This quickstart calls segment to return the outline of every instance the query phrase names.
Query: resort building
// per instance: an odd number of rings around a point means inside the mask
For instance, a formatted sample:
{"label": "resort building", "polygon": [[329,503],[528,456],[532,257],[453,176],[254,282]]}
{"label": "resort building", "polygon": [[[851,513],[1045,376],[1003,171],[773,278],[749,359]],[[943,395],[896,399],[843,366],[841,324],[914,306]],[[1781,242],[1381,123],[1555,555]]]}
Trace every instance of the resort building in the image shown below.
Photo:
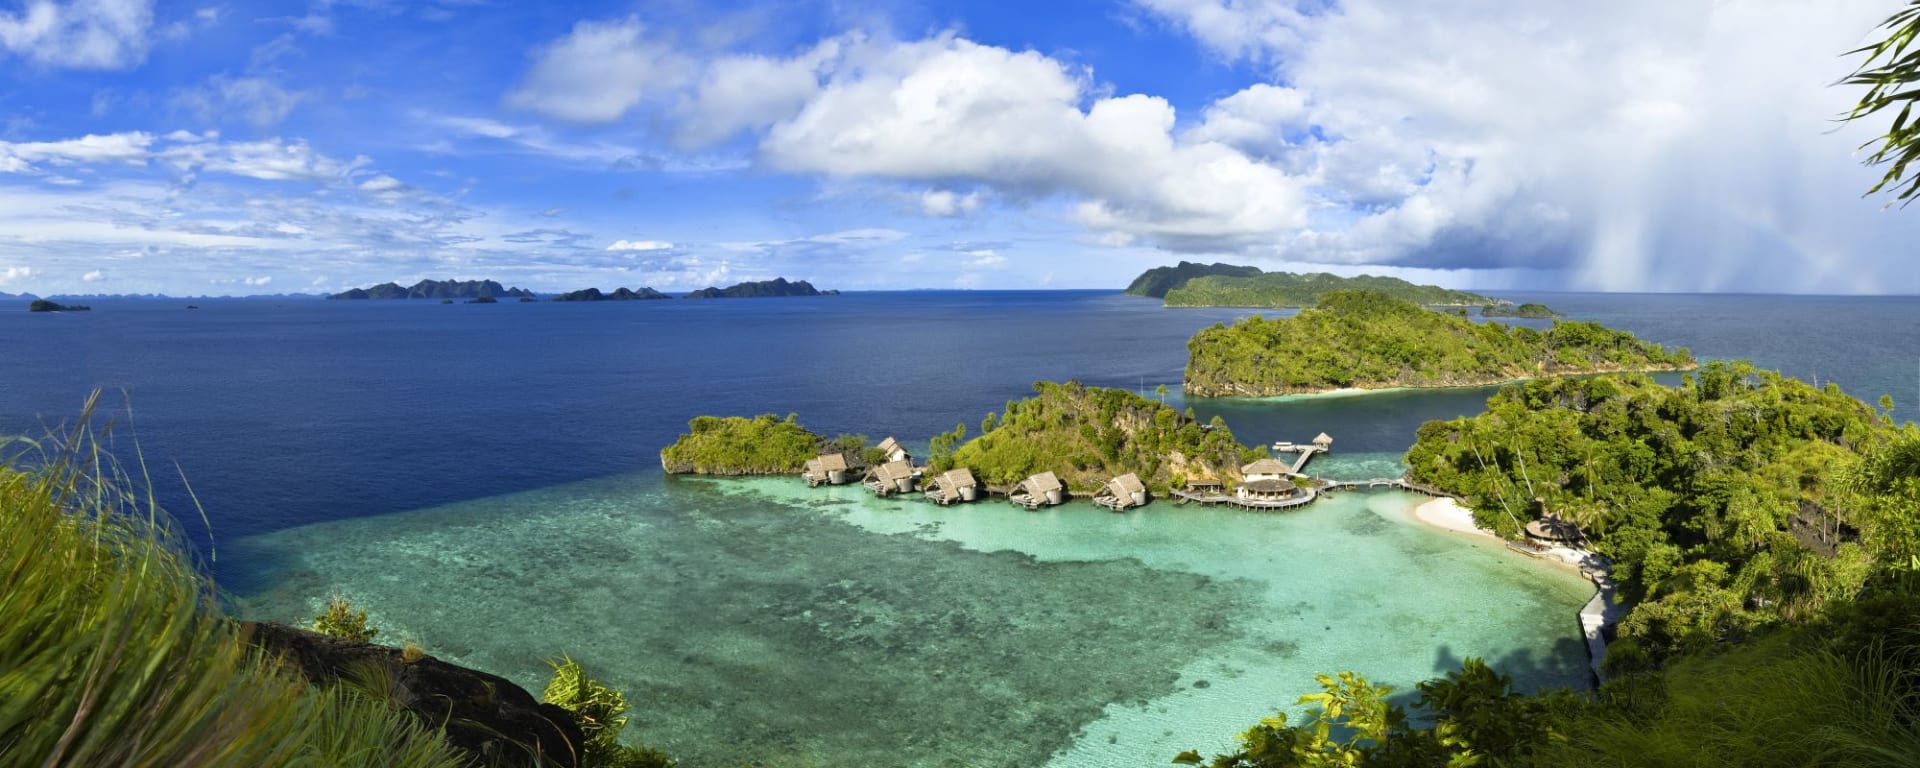
{"label": "resort building", "polygon": [[1065,500],[1066,489],[1064,485],[1052,471],[1033,475],[1015,486],[1009,494],[1010,501],[1031,510],[1043,506],[1058,505]]}
{"label": "resort building", "polygon": [[903,459],[888,462],[869,470],[865,475],[864,484],[867,488],[880,496],[885,497],[897,493],[909,493],[914,490],[915,478],[915,469],[909,461]]}
{"label": "resort building", "polygon": [[1321,432],[1313,441],[1314,445],[1324,452],[1329,451],[1333,440],[1327,433]]}
{"label": "resort building", "polygon": [[1291,475],[1292,468],[1286,463],[1274,458],[1262,458],[1243,466],[1241,472],[1247,482],[1283,480]]}
{"label": "resort building", "polygon": [[977,478],[968,468],[961,467],[944,472],[935,479],[925,494],[928,498],[943,506],[960,502],[970,502],[978,499],[979,485]]}
{"label": "resort building", "polygon": [[1238,498],[1248,501],[1282,501],[1296,497],[1300,493],[1293,482],[1283,479],[1251,480],[1239,487],[1237,492]]}
{"label": "resort building", "polygon": [[1216,479],[1209,478],[1189,479],[1185,485],[1185,491],[1192,496],[1203,497],[1224,496],[1226,488],[1224,482]]}
{"label": "resort building", "polygon": [[884,453],[888,462],[899,461],[911,461],[911,455],[894,437],[890,436],[881,441],[877,447]]}
{"label": "resort building", "polygon": [[823,454],[806,462],[803,470],[802,475],[810,487],[816,487],[822,484],[841,485],[849,482],[852,475],[853,466],[845,454],[836,452]]}
{"label": "resort building", "polygon": [[1144,505],[1148,500],[1148,492],[1142,481],[1133,473],[1128,473],[1112,479],[1099,490],[1092,499],[1095,504],[1117,512]]}

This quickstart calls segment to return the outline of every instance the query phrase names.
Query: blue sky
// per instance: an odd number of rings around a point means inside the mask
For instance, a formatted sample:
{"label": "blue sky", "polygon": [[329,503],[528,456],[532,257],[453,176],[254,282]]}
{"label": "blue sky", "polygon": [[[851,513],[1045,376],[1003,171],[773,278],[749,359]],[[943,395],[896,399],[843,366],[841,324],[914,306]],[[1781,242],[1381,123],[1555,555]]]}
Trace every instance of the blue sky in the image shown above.
{"label": "blue sky", "polygon": [[873,2],[680,2],[536,4],[468,0],[271,2],[0,1],[0,292],[212,294],[334,291],[393,279],[490,278],[539,290],[647,285],[677,291],[779,275],[844,289],[1118,287],[1143,268],[1182,259],[1400,276],[1458,287],[1856,293],[1920,293],[1907,253],[1920,217],[1859,196],[1875,178],[1853,153],[1872,129],[1831,123],[1856,95],[1830,85],[1850,68],[1844,58],[1899,1],[1404,2],[1385,0],[1065,0],[1051,3]]}

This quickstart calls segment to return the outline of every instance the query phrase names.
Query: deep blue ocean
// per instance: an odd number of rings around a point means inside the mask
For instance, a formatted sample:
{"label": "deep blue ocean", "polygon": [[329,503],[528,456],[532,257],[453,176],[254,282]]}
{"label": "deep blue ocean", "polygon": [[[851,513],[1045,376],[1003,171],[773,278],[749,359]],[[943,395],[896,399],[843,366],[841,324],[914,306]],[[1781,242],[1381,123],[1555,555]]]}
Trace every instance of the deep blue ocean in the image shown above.
{"label": "deep blue ocean", "polygon": [[[556,654],[567,653],[637,703],[627,737],[669,750],[690,768],[752,764],[1112,768],[1165,763],[1183,749],[1220,750],[1256,719],[1296,706],[1316,675],[1350,668],[1404,691],[1477,655],[1530,688],[1586,685],[1589,659],[1574,616],[1593,588],[1573,573],[1514,554],[1490,538],[1440,531],[1414,519],[1421,498],[1403,492],[1347,493],[1283,515],[1155,504],[1118,516],[1080,501],[1036,514],[997,503],[946,509],[921,500],[874,500],[857,487],[810,489],[793,479],[711,480],[663,477],[656,456],[698,414],[795,413],[815,431],[895,435],[912,445],[1026,395],[1031,381],[1068,379],[1139,390],[1226,420],[1244,443],[1334,436],[1334,450],[1310,469],[1334,478],[1393,475],[1420,422],[1478,413],[1492,388],[1387,392],[1335,397],[1184,401],[1177,395],[1189,335],[1246,311],[1173,309],[1111,291],[866,293],[817,298],[569,304],[442,305],[433,301],[193,300],[98,300],[87,314],[1,313],[0,433],[41,434],[72,420],[89,390],[106,388],[120,455],[144,455],[160,498],[179,518],[240,616],[302,622],[332,593],[369,610],[384,642],[417,642],[431,654],[539,689]],[[1920,418],[1920,298],[1512,294],[1714,358],[1745,358],[1873,400],[1890,393],[1900,419]]]}
{"label": "deep blue ocean", "polygon": [[[798,299],[465,305],[424,301],[220,300],[96,300],[89,314],[0,313],[0,351],[14,373],[0,387],[0,434],[39,434],[74,417],[88,391],[99,386],[135,428],[117,430],[123,449],[135,435],[166,500],[177,512],[191,508],[172,465],[189,478],[219,541],[320,521],[403,511],[645,469],[695,414],[797,413],[815,431],[894,435],[915,443],[1026,395],[1031,381],[1076,378],[1088,384],[1178,392],[1188,336],[1207,325],[1251,313],[1243,309],[1163,309],[1158,302],[1105,291],[987,292],[915,291]],[[1920,417],[1920,298],[1514,293],[1507,298],[1543,301],[1575,318],[1595,320],[1711,358],[1746,358],[1797,377],[1835,382],[1868,402],[1890,393],[1900,420]],[[1463,389],[1288,402],[1194,401],[1201,417],[1221,413],[1246,443],[1332,433],[1343,451],[1396,452],[1407,448],[1420,421],[1477,413],[1487,390]]]}

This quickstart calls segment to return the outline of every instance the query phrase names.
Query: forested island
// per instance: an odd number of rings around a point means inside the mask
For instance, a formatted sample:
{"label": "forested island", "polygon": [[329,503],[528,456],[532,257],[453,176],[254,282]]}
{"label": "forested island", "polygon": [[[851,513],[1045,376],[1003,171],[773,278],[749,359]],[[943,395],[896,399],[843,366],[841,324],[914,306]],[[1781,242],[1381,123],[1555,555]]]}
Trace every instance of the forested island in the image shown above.
{"label": "forested island", "polygon": [[1423,425],[1406,459],[1411,477],[1468,499],[1482,524],[1513,535],[1522,520],[1547,512],[1578,523],[1590,546],[1612,559],[1612,575],[1632,605],[1603,661],[1607,680],[1592,697],[1559,690],[1528,694],[1477,658],[1418,686],[1410,702],[1428,718],[1420,723],[1382,687],[1351,671],[1318,677],[1322,690],[1300,700],[1314,706],[1297,726],[1283,714],[1252,725],[1234,750],[1205,759],[1196,751],[1176,756],[1175,763],[1228,768],[1299,766],[1505,765],[1510,766],[1820,765],[1907,766],[1920,754],[1919,600],[1914,579],[1920,552],[1920,432],[1828,386],[1822,389],[1741,363],[1714,362],[1672,388],[1639,374],[1533,381],[1502,389],[1479,416]]}
{"label": "forested island", "polygon": [[991,487],[1007,487],[1039,472],[1053,471],[1070,490],[1091,491],[1117,475],[1135,472],[1153,493],[1162,495],[1192,479],[1211,479],[1237,484],[1241,465],[1267,455],[1264,449],[1243,447],[1218,417],[1206,424],[1159,401],[1119,389],[1088,387],[1073,381],[1063,383],[1037,382],[1034,397],[1008,403],[1003,413],[987,415],[976,438],[967,441],[965,423],[934,439],[927,469],[932,472],[965,465]]}
{"label": "forested island", "polygon": [[1482,317],[1505,317],[1543,319],[1558,317],[1562,314],[1555,311],[1543,304],[1530,302],[1515,305],[1510,302],[1500,302],[1481,308]]}
{"label": "forested island", "polygon": [[1279,272],[1240,277],[1214,275],[1193,278],[1165,295],[1165,307],[1226,307],[1281,308],[1317,306],[1327,294],[1349,290],[1366,290],[1422,305],[1466,307],[1495,305],[1495,300],[1477,294],[1412,283],[1397,278],[1363,275],[1349,278],[1325,273],[1302,274]]}
{"label": "forested island", "polygon": [[518,287],[508,288],[493,280],[442,281],[422,280],[410,287],[403,287],[391,281],[363,289],[357,288],[328,296],[327,299],[344,300],[385,299],[465,299],[513,297],[520,298],[535,298],[535,293]]}
{"label": "forested island", "polygon": [[1264,396],[1355,389],[1484,385],[1532,377],[1602,372],[1685,370],[1695,366],[1689,351],[1640,341],[1632,335],[1587,322],[1561,321],[1544,330],[1473,321],[1372,291],[1339,291],[1322,296],[1320,305],[1289,318],[1267,319],[1256,315],[1229,326],[1216,324],[1190,338],[1184,384],[1187,394],[1207,397]]}
{"label": "forested island", "polygon": [[44,299],[33,299],[30,304],[28,311],[41,313],[48,312],[68,312],[89,311],[90,307],[85,305],[71,304],[62,304]]}
{"label": "forested island", "polygon": [[803,280],[790,282],[781,276],[768,281],[741,282],[724,289],[710,287],[687,293],[685,299],[741,298],[838,295],[838,290],[820,291],[807,281]]}
{"label": "forested island", "polygon": [[1163,298],[1172,290],[1182,286],[1194,278],[1211,275],[1218,275],[1234,277],[1244,277],[1262,274],[1262,270],[1256,267],[1231,265],[1222,263],[1204,264],[1182,261],[1175,266],[1151,268],[1135,278],[1125,290],[1125,294],[1155,298]]}
{"label": "forested island", "polygon": [[699,416],[689,421],[689,430],[660,452],[662,466],[669,474],[692,474],[734,476],[791,474],[799,472],[806,462],[824,452],[847,452],[859,457],[867,450],[866,437],[846,434],[831,439],[814,433],[799,424],[794,413],[781,418],[771,413],[752,417]]}
{"label": "forested island", "polygon": [[550,301],[561,302],[627,301],[636,300],[654,300],[667,299],[671,297],[650,287],[643,287],[637,291],[621,287],[610,293],[604,293],[597,288],[589,288],[565,293],[552,297]]}

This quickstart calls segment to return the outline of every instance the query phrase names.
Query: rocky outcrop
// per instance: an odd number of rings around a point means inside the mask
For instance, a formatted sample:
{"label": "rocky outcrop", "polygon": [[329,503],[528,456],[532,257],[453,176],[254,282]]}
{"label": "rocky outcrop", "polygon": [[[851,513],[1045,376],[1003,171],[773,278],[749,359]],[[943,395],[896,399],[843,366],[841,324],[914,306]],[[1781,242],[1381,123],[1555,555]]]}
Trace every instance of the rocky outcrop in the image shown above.
{"label": "rocky outcrop", "polygon": [[252,646],[280,659],[314,685],[333,685],[344,679],[365,681],[369,676],[385,681],[391,704],[418,717],[432,729],[443,730],[449,744],[475,755],[477,765],[538,767],[577,766],[585,737],[569,711],[540,701],[506,678],[443,662],[427,654],[409,662],[403,649],[349,640],[278,624],[242,621],[243,635]]}
{"label": "rocky outcrop", "polygon": [[738,283],[725,289],[711,287],[691,292],[685,296],[691,299],[722,298],[739,298],[836,295],[838,291],[820,291],[805,280],[789,282],[784,277],[766,281]]}
{"label": "rocky outcrop", "polygon": [[415,298],[438,299],[463,299],[513,297],[534,297],[532,292],[517,287],[507,288],[493,280],[446,281],[422,280],[410,287],[402,287],[392,282],[383,283],[366,289],[354,289],[329,296],[328,299],[411,299]]}
{"label": "rocky outcrop", "polygon": [[637,291],[621,287],[610,293],[605,293],[596,288],[590,288],[566,293],[553,297],[551,301],[562,302],[589,301],[619,301],[667,299],[672,298],[650,287],[643,287]]}

